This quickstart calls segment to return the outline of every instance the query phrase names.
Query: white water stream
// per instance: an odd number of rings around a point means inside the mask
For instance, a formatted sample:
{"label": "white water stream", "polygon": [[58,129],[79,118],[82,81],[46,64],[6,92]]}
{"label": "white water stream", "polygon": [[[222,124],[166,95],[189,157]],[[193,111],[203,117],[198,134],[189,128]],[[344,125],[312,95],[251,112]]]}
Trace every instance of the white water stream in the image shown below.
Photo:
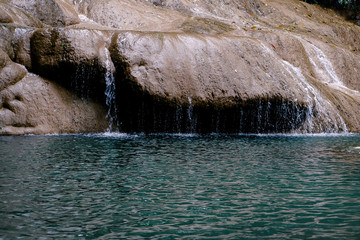
{"label": "white water stream", "polygon": [[109,132],[118,131],[118,120],[117,115],[118,113],[116,103],[116,91],[115,78],[113,74],[113,71],[114,67],[111,61],[109,49],[105,48],[106,63],[106,71],[105,75],[106,87],[105,93],[106,97],[106,105],[108,106],[108,110],[107,117],[109,121],[109,126],[107,130]]}
{"label": "white water stream", "polygon": [[189,128],[191,134],[192,133],[195,131],[195,120],[193,114],[193,107],[192,98],[190,97],[188,97],[189,107],[187,108],[187,112],[189,124]]}
{"label": "white water stream", "polygon": [[[305,101],[309,110],[306,117],[306,122],[300,131],[308,133],[321,132],[331,133],[348,132],[346,124],[336,108],[330,101],[322,97],[321,93],[314,87],[309,82],[303,74],[301,69],[284,60],[280,61],[286,71],[294,78],[304,92],[306,97]],[[342,83],[337,76],[330,62],[322,51],[315,47],[316,57],[323,63],[323,69],[317,67],[318,74],[324,76],[325,81],[334,83],[338,85],[342,84]],[[265,53],[271,54],[273,58],[278,58],[272,50],[264,44],[262,44]],[[310,61],[316,66],[316,65],[312,58],[312,54],[308,53]],[[309,47],[304,45],[305,49]]]}

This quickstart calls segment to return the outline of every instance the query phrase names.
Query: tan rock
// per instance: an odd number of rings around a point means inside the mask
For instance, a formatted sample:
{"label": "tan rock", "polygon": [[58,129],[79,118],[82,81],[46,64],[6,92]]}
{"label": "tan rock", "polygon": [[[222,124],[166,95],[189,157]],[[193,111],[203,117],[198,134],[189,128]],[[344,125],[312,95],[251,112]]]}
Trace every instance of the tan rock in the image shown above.
{"label": "tan rock", "polygon": [[[129,32],[119,34],[113,49],[114,55],[118,54],[119,60],[114,56],[114,61],[120,63],[124,58],[131,69],[131,74],[141,87],[143,89],[153,94],[176,98],[183,98],[187,101],[188,97],[200,100],[230,98],[240,98],[244,100],[261,96],[281,95],[285,98],[297,99],[304,102],[305,97],[299,89],[298,83],[292,80],[290,73],[284,71],[284,65],[268,43],[246,37],[219,37],[194,34],[156,33],[137,33]],[[274,65],[276,61],[280,62]]]}
{"label": "tan rock", "polygon": [[12,45],[14,53],[14,55],[13,60],[18,63],[25,66],[27,69],[31,69],[32,67],[31,59],[30,40],[31,37],[36,30],[31,28],[25,28],[27,27],[21,28],[19,27],[15,29],[13,36]]}
{"label": "tan rock", "polygon": [[80,20],[75,10],[73,5],[67,0],[11,0],[10,4],[19,8],[35,17],[45,24],[52,26],[66,26],[76,24],[80,22]]}
{"label": "tan rock", "polygon": [[4,23],[18,25],[32,27],[42,27],[43,25],[40,20],[36,19],[37,18],[28,14],[23,10],[17,7],[10,4],[9,1],[2,1],[4,2],[0,2],[0,23]]}
{"label": "tan rock", "polygon": [[[119,73],[126,71],[120,78],[127,79],[129,85],[137,86],[138,91],[143,91],[154,97],[166,99],[170,102],[185,104],[191,99],[194,106],[211,105],[218,109],[233,107],[244,101],[265,101],[269,99],[278,98],[284,101],[292,101],[299,106],[307,106],[309,113],[313,119],[308,122],[304,122],[304,131],[314,132],[347,130],[346,123],[352,122],[350,131],[358,131],[359,127],[357,120],[350,120],[351,116],[358,116],[359,92],[346,86],[338,75],[331,60],[327,56],[321,45],[317,46],[300,39],[290,37],[282,39],[275,37],[276,43],[267,37],[261,37],[263,40],[246,37],[207,36],[194,34],[162,33],[145,33],[129,32],[119,34],[115,39],[112,51],[112,56]],[[286,50],[276,49],[271,42],[277,45],[287,46]],[[350,69],[351,64],[347,62],[347,68],[342,71],[350,71],[354,74],[355,69]],[[342,108],[338,107],[336,99],[341,98]],[[354,65],[358,64],[359,58],[353,55]],[[297,60],[290,54],[297,53]],[[290,45],[287,41],[297,43]]]}
{"label": "tan rock", "polygon": [[[1,60],[0,77],[2,85],[0,89],[0,135],[38,134],[63,133],[96,132],[103,131],[107,128],[108,123],[105,117],[106,113],[102,107],[93,102],[79,98],[65,89],[57,85],[34,74],[28,73],[18,65],[10,61],[7,56],[1,53]],[[11,72],[7,69],[18,70],[18,72]]]}
{"label": "tan rock", "polygon": [[72,90],[80,96],[86,98],[91,97],[99,101],[104,100],[105,84],[105,80],[104,76],[107,70],[106,61],[109,61],[106,51],[110,38],[106,32],[101,32],[96,30],[76,29],[61,29],[51,28],[53,29],[38,30],[32,36],[30,41],[31,49],[31,53],[32,71],[42,76],[56,81],[67,88]]}
{"label": "tan rock", "polygon": [[5,52],[0,49],[0,80],[1,78],[0,85],[0,91],[4,90],[7,87],[16,83],[22,79],[26,74],[27,73],[26,69],[22,66],[18,64],[13,63]]}

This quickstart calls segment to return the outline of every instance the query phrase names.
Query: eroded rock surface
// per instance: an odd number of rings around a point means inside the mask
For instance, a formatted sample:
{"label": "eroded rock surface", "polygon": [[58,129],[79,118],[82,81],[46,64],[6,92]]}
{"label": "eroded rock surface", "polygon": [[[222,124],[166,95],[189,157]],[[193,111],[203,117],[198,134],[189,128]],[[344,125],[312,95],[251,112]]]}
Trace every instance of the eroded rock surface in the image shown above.
{"label": "eroded rock surface", "polygon": [[74,5],[68,0],[25,0],[27,1],[21,0],[9,0],[10,5],[11,5],[21,9],[35,18],[39,20],[43,23],[52,26],[64,26],[76,24],[80,22],[78,15],[74,8]]}
{"label": "eroded rock surface", "polygon": [[81,132],[97,132],[102,131],[106,128],[108,124],[104,117],[106,114],[104,108],[92,101],[86,101],[69,92],[62,87],[37,75],[30,73],[22,66],[13,62],[0,50],[1,57],[0,78],[2,79],[0,87],[0,116],[1,134],[9,135],[30,134],[78,133]]}
{"label": "eroded rock surface", "polygon": [[[360,132],[360,41],[360,27],[347,21],[334,11],[295,0],[282,1],[278,0],[237,1],[167,0],[73,0],[31,1],[7,0],[0,2],[0,46],[1,50],[0,83],[0,134],[13,134],[69,132],[95,132],[113,129],[130,132],[316,132]],[[108,127],[109,122],[117,127]]]}

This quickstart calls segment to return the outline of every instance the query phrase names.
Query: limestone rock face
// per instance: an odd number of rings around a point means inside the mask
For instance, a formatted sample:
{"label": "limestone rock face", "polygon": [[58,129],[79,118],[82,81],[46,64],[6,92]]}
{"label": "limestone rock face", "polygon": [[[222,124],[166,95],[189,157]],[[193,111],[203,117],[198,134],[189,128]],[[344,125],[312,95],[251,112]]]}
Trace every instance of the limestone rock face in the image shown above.
{"label": "limestone rock face", "polygon": [[295,0],[218,1],[184,0],[68,0],[35,1],[7,0],[0,3],[0,134],[33,134],[79,132],[95,132],[113,129],[129,132],[223,132],[227,133],[248,132],[254,133],[291,132],[303,133],[314,132],[360,132],[360,27],[346,20],[337,12]]}
{"label": "limestone rock face", "polygon": [[[0,22],[3,23],[9,24],[13,24],[31,27],[42,27],[43,25],[39,19],[30,15],[20,8],[11,4],[10,1],[4,1],[0,2]],[[22,3],[26,3],[25,1]]]}
{"label": "limestone rock face", "polygon": [[[298,60],[284,53],[284,49],[274,47],[271,40],[265,42],[266,36],[262,39],[258,38],[231,36],[205,36],[197,34],[167,33],[146,33],[128,32],[115,35],[113,39],[112,58],[118,70],[119,77],[123,82],[120,88],[127,89],[125,85],[131,85],[135,96],[137,91],[147,93],[151,96],[157,96],[165,101],[191,105],[196,118],[203,118],[201,111],[214,112],[208,117],[212,121],[223,121],[221,115],[225,115],[224,110],[238,111],[248,116],[251,121],[264,121],[261,115],[248,109],[244,109],[244,103],[258,100],[259,104],[252,107],[265,112],[260,114],[268,114],[264,109],[276,104],[290,104],[291,108],[284,110],[296,124],[296,128],[311,132],[334,131],[343,131],[348,130],[348,126],[358,126],[358,121],[354,116],[358,116],[360,107],[359,102],[358,81],[349,76],[346,81],[344,76],[339,77],[332,62],[327,57],[326,52],[330,50],[319,42],[310,43],[294,37],[288,37],[281,42],[280,36],[276,45],[284,46],[291,40],[293,44],[286,49],[298,55]],[[294,127],[290,125],[286,128],[274,127],[274,123],[259,123],[263,131],[287,131]],[[360,58],[355,55],[352,64],[343,63],[341,71],[350,72],[357,68]],[[254,132],[260,126],[255,124],[254,130],[249,126],[245,129],[235,125],[242,121],[240,116],[231,116],[237,120],[231,123],[237,130]],[[339,59],[348,59],[349,52],[345,50],[331,52]],[[283,112],[279,111],[271,117],[281,119]],[[134,119],[126,121],[131,122],[141,113],[134,113]],[[269,116],[266,121],[276,121]],[[335,98],[342,100],[335,105]],[[294,115],[299,115],[300,119],[296,120]],[[215,110],[210,110],[208,106],[213,106]],[[144,100],[140,105],[150,101]],[[199,131],[207,131],[199,127]],[[146,120],[150,116],[143,116]],[[136,85],[138,90],[133,90]],[[134,98],[131,102],[137,102]],[[281,99],[280,103],[276,99]]]}
{"label": "limestone rock face", "polygon": [[113,29],[126,30],[144,30],[167,31],[173,31],[178,25],[182,23],[186,17],[175,11],[158,8],[154,7],[153,5],[140,3],[130,0],[124,0],[120,1],[116,0],[108,0],[102,1],[79,1],[78,9],[90,19],[99,24]]}
{"label": "limestone rock face", "polygon": [[5,89],[7,86],[12,85],[16,83],[22,79],[26,74],[26,69],[20,65],[13,63],[7,55],[6,53],[1,50],[0,51],[0,69],[1,67],[0,77],[2,81],[0,83],[0,91]]}
{"label": "limestone rock face", "polygon": [[105,130],[108,124],[104,116],[107,114],[101,106],[93,102],[84,101],[56,84],[44,79],[37,75],[27,72],[25,68],[18,64],[14,63],[8,58],[4,52],[0,50],[0,78],[2,79],[0,87],[0,118],[1,134],[9,135],[30,134],[68,133],[89,132],[96,132]]}
{"label": "limestone rock face", "polygon": [[104,75],[106,71],[106,52],[105,50],[109,40],[105,33],[97,31],[78,29],[62,29],[50,28],[52,29],[38,30],[30,38],[31,58],[32,62],[31,67],[32,71],[40,75],[53,80],[59,83],[69,89],[71,89],[81,97],[90,97],[96,100],[104,99],[105,83]]}
{"label": "limestone rock face", "polygon": [[244,100],[262,96],[282,96],[288,99],[297,99],[303,103],[306,99],[306,95],[302,90],[303,86],[301,81],[293,81],[292,71],[286,71],[287,63],[278,56],[270,44],[256,39],[247,37],[219,36],[203,36],[198,34],[168,33],[132,33],[128,32],[117,35],[112,49],[114,54],[113,59],[118,64],[124,59],[131,69],[131,75],[142,88],[151,93],[170,98],[186,99],[191,98],[195,101],[206,101],[210,100],[216,102],[216,99],[233,99],[240,98]]}
{"label": "limestone rock face", "polygon": [[11,0],[10,3],[12,5],[19,8],[35,17],[45,24],[52,26],[64,26],[76,24],[80,22],[80,20],[75,10],[73,5],[67,0]]}

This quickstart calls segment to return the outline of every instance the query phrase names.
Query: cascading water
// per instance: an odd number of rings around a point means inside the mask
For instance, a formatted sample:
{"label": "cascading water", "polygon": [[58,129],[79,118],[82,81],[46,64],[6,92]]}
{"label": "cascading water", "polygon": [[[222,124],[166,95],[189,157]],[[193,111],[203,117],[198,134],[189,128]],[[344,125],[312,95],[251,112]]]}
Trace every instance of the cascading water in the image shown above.
{"label": "cascading water", "polygon": [[346,124],[344,122],[342,118],[338,113],[337,109],[328,101],[324,99],[318,91],[308,83],[305,77],[300,69],[292,65],[289,62],[283,61],[286,70],[293,76],[300,80],[300,85],[301,83],[308,97],[307,102],[309,110],[304,130],[311,133],[316,132],[326,132],[330,133],[341,132],[347,132]]}
{"label": "cascading water", "polygon": [[[332,133],[341,132],[347,132],[347,128],[345,123],[343,119],[338,112],[335,106],[329,101],[323,98],[320,92],[308,82],[306,78],[303,74],[300,68],[294,66],[290,63],[284,60],[280,60],[284,68],[293,78],[298,80],[299,87],[304,90],[306,98],[305,100],[308,107],[308,110],[306,114],[306,121],[302,128],[298,131],[307,133],[322,132]],[[322,54],[321,57],[324,61],[325,71],[329,74],[328,78],[333,79],[334,82],[339,83],[340,81],[336,76],[330,63],[326,58],[325,54]],[[273,51],[269,48],[266,45],[262,44],[264,51],[268,54],[274,55]],[[311,58],[311,54],[308,53],[311,62],[315,63]],[[309,46],[304,45],[305,49]],[[317,52],[318,54],[319,52],[320,48]]]}
{"label": "cascading water", "polygon": [[309,57],[309,59],[312,65],[316,71],[317,77],[319,79],[324,83],[329,85],[330,86],[335,89],[339,89],[348,93],[358,95],[360,94],[358,91],[351,89],[345,86],[344,84],[339,78],[336,73],[332,64],[324,52],[319,48],[313,44],[309,42],[303,42],[303,45],[306,46],[306,50]]}
{"label": "cascading water", "polygon": [[113,70],[114,68],[111,61],[109,50],[105,47],[106,65],[106,71],[105,75],[106,87],[105,93],[106,97],[106,104],[108,108],[107,118],[109,121],[109,126],[107,130],[109,132],[118,131],[119,129],[118,128],[119,124],[117,116],[118,113],[116,103],[116,91],[115,79],[113,74]]}
{"label": "cascading water", "polygon": [[229,105],[225,104],[219,104],[215,106],[211,102],[195,101],[189,95],[185,102],[171,102],[166,98],[151,95],[145,92],[141,88],[134,85],[130,77],[122,75],[126,66],[117,65],[118,73],[123,79],[119,82],[120,86],[117,102],[120,104],[118,106],[119,112],[127,114],[118,115],[121,126],[121,131],[130,132],[159,133],[159,132],[176,133],[282,133],[286,133],[297,130],[304,123],[306,115],[308,111],[307,107],[302,103],[274,96],[262,96],[252,99],[234,99],[233,104]]}
{"label": "cascading water", "polygon": [[[307,42],[303,42],[303,46],[304,45],[309,57],[309,59],[315,70],[317,75],[317,78],[321,80],[332,87],[339,88],[343,90],[354,92],[354,91],[347,88],[341,81],[337,75],[330,61],[322,50],[311,43]],[[342,130],[344,132],[348,132],[347,127],[343,119],[338,112],[334,106],[329,102],[327,103],[332,106],[330,107],[336,115],[335,117],[337,121],[335,125],[338,130]]]}
{"label": "cascading water", "polygon": [[193,109],[192,98],[190,97],[188,97],[189,107],[187,109],[187,113],[188,127],[188,131],[191,133],[193,133],[195,129],[195,121],[193,113]]}
{"label": "cascading water", "polygon": [[[198,100],[194,101],[189,95],[185,101],[174,103],[166,97],[152,95],[145,91],[143,86],[134,85],[133,76],[128,75],[128,65],[121,61],[115,62],[118,74],[121,78],[118,99],[115,101],[115,85],[109,51],[105,49],[107,61],[106,87],[107,104],[109,108],[108,117],[110,121],[110,131],[121,122],[121,130],[127,132],[135,132],[156,133],[160,132],[177,133],[332,133],[347,132],[347,127],[340,113],[339,108],[332,103],[330,98],[325,92],[327,85],[319,83],[319,79],[305,75],[301,69],[282,59],[275,53],[273,49],[265,44],[262,44],[261,54],[267,59],[272,60],[281,64],[282,73],[275,73],[287,78],[293,78],[291,88],[287,89],[286,80],[281,91],[289,91],[282,95],[265,94],[246,99],[234,98],[231,104],[213,103],[217,101]],[[313,51],[318,54],[316,59],[309,59],[327,74],[329,84],[342,85],[325,54],[321,54],[321,50]],[[127,114],[118,115],[116,110]],[[322,60],[322,66],[317,62]],[[114,102],[119,102],[118,107]],[[305,49],[310,47],[304,45]]]}
{"label": "cascading water", "polygon": [[183,120],[183,113],[182,108],[179,104],[176,108],[175,117],[175,123],[176,129],[174,130],[178,133],[181,133],[182,129],[181,124]]}
{"label": "cascading water", "polygon": [[75,75],[73,81],[71,81],[71,87],[75,92],[75,93],[83,99],[88,99],[90,94],[89,84],[91,77],[92,71],[89,71],[86,66],[85,64],[79,64],[76,68]]}

